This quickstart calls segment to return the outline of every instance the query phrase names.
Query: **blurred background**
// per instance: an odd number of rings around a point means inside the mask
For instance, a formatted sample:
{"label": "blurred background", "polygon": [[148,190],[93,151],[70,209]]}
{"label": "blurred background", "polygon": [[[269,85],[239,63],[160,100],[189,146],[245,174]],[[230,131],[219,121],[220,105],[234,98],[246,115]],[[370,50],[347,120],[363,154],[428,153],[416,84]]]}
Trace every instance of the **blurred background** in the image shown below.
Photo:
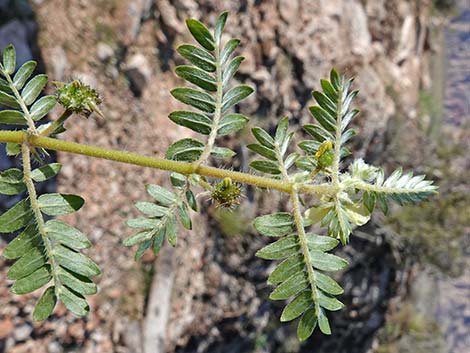
{"label": "blurred background", "polygon": [[[191,40],[183,20],[194,16],[212,27],[219,12],[230,10],[226,32],[243,40],[240,53],[247,57],[235,79],[256,87],[256,94],[236,109],[252,118],[250,125],[273,129],[280,117],[288,115],[299,139],[303,135],[299,127],[312,119],[305,108],[313,102],[310,94],[333,66],[348,76],[355,76],[361,114],[355,123],[360,132],[353,142],[354,155],[390,171],[400,165],[426,175],[440,186],[440,194],[419,205],[392,209],[388,218],[377,212],[367,226],[356,229],[348,246],[338,250],[352,265],[337,278],[345,289],[344,310],[330,314],[333,335],[329,337],[316,333],[307,342],[300,344],[295,337],[296,323],[280,325],[279,318],[283,304],[267,300],[271,288],[265,282],[274,264],[256,258],[253,254],[267,242],[249,226],[254,216],[287,206],[287,200],[276,192],[260,193],[247,186],[242,206],[230,213],[205,203],[192,231],[181,234],[177,248],[165,247],[158,258],[146,253],[141,263],[133,261],[133,249],[124,248],[120,242],[131,233],[123,222],[136,214],[132,203],[145,197],[144,183],[168,183],[166,173],[60,153],[53,157],[65,164],[59,178],[42,186],[42,190],[72,191],[87,199],[83,210],[67,220],[88,234],[95,246],[87,253],[103,268],[98,294],[89,298],[93,309],[87,318],[76,319],[60,305],[51,319],[43,323],[31,322],[31,312],[40,293],[19,297],[9,293],[6,273],[10,263],[0,257],[0,352],[17,353],[313,353],[470,353],[470,199],[469,195],[470,95],[470,3],[466,0],[138,0],[0,0],[0,48],[11,42],[16,46],[19,64],[34,58],[54,82],[79,78],[102,94],[105,120],[72,118],[64,137],[72,141],[161,156],[171,142],[188,132],[168,120],[167,114],[180,106],[169,96],[169,90],[183,83],[172,73],[175,66],[184,62],[174,50],[177,45]],[[249,154],[244,146],[252,140],[248,129],[220,142],[238,151],[233,168],[248,172]],[[8,159],[0,150],[1,170],[19,162]],[[11,198],[0,198],[0,212],[18,201]],[[12,239],[0,237],[0,251]]]}

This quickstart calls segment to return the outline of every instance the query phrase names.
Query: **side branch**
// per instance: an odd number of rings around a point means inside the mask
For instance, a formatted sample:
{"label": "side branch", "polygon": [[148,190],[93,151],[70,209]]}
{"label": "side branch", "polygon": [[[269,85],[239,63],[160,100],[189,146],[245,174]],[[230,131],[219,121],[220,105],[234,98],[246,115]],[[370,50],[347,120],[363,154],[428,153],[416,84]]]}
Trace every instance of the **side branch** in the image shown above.
{"label": "side branch", "polygon": [[[192,174],[196,174],[221,179],[228,177],[237,182],[248,184],[263,188],[274,189],[290,194],[293,188],[293,184],[278,180],[244,173],[205,166],[196,166],[191,163],[181,162],[154,157],[151,157],[138,154],[65,141],[47,137],[37,136],[20,131],[0,131],[0,142],[22,143],[26,138],[30,146],[41,147],[46,149],[72,153],[146,167],[176,172],[187,175]],[[318,185],[305,185],[299,186],[298,191],[302,193],[323,194],[334,194],[338,189],[330,184],[320,184]]]}

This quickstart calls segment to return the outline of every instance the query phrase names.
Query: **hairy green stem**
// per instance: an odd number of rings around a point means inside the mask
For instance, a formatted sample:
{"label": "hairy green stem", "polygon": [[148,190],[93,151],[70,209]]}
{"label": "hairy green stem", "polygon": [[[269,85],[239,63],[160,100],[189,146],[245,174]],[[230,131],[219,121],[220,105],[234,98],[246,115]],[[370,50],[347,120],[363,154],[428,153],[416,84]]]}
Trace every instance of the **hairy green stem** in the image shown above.
{"label": "hairy green stem", "polygon": [[38,134],[37,127],[36,129],[35,123],[31,116],[29,111],[24,101],[19,92],[16,88],[11,77],[7,72],[3,71],[2,72],[15,96],[17,101],[21,108],[24,114],[24,116],[27,122],[29,129],[32,134]]}
{"label": "hairy green stem", "polygon": [[307,270],[308,278],[309,282],[312,292],[312,298],[314,305],[316,317],[320,316],[319,315],[319,311],[318,294],[316,286],[316,279],[312,264],[308,246],[301,212],[298,192],[295,185],[290,194],[291,202],[293,206],[293,212],[294,220],[297,230],[299,242]]}
{"label": "hairy green stem", "polygon": [[[288,193],[292,191],[293,187],[293,183],[249,174],[245,173],[205,166],[196,166],[192,163],[181,162],[148,156],[82,144],[29,134],[23,131],[4,131],[0,130],[0,142],[22,143],[26,137],[30,146],[39,147],[47,149],[83,155],[130,164],[157,169],[177,172],[185,175],[194,174],[221,179],[228,177],[235,181],[245,184],[248,184],[263,188],[274,189]],[[317,185],[307,185],[303,184],[298,187],[298,192],[313,194],[328,194],[333,195],[340,189],[329,183],[325,183]]]}
{"label": "hairy green stem", "polygon": [[23,165],[23,177],[28,193],[31,206],[40,236],[41,236],[44,246],[46,255],[51,265],[51,271],[55,287],[56,296],[58,295],[58,291],[60,287],[60,281],[56,270],[58,267],[54,260],[51,240],[47,237],[44,220],[38,202],[36,190],[31,175],[31,167],[30,148],[26,137],[21,146]]}
{"label": "hairy green stem", "polygon": [[222,69],[220,59],[220,48],[218,44],[215,47],[216,71],[216,87],[217,85],[216,97],[215,110],[212,122],[211,131],[209,135],[208,139],[203,151],[198,159],[195,163],[197,165],[201,165],[205,163],[209,157],[212,151],[217,135],[222,112],[221,113],[222,105],[223,94],[222,75]]}
{"label": "hairy green stem", "polygon": [[[315,273],[314,273],[309,251],[301,211],[298,192],[297,189],[300,184],[294,184],[290,193],[291,202],[293,207],[293,211],[294,220],[300,245],[306,268],[307,268],[308,279],[312,292],[312,300],[314,304],[316,317],[318,317],[319,313],[318,295],[316,287],[316,282]],[[282,177],[285,182],[289,182],[289,178],[279,146],[277,142],[275,142],[275,150]]]}
{"label": "hairy green stem", "polygon": [[336,117],[335,134],[334,151],[334,155],[332,165],[332,181],[335,186],[339,186],[339,168],[341,149],[342,125],[342,89],[340,89],[338,93],[338,98],[336,104]]}
{"label": "hairy green stem", "polygon": [[49,137],[58,128],[71,116],[73,112],[70,110],[66,109],[61,115],[61,116],[54,121],[44,130],[39,134],[42,136]]}

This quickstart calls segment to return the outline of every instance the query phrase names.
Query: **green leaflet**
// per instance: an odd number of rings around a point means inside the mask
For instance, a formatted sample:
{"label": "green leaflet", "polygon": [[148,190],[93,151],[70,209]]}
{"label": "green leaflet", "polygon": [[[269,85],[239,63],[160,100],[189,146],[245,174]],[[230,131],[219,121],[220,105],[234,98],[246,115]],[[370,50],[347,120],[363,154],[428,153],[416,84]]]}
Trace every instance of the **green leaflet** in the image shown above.
{"label": "green leaflet", "polygon": [[336,281],[335,281],[330,277],[320,272],[316,271],[315,272],[316,284],[318,288],[327,293],[333,295],[339,295],[343,293],[344,291]]}
{"label": "green leaflet", "polygon": [[213,92],[217,91],[217,85],[215,79],[212,75],[207,73],[203,70],[190,66],[179,66],[175,68],[175,73],[180,77],[191,83],[192,83],[201,88],[205,90]]}
{"label": "green leaflet", "polygon": [[267,279],[268,284],[276,284],[282,282],[286,280],[293,275],[304,269],[305,266],[302,254],[294,254],[289,257],[279,264]]}
{"label": "green leaflet", "polygon": [[179,125],[186,127],[192,130],[205,135],[209,135],[212,129],[212,120],[206,116],[202,114],[197,113],[188,111],[177,111],[170,113],[169,118],[174,122]]}
{"label": "green leaflet", "polygon": [[137,209],[146,215],[150,217],[161,217],[165,215],[168,211],[168,208],[166,207],[161,206],[151,202],[137,202],[135,205]]}
{"label": "green leaflet", "polygon": [[184,228],[191,230],[192,228],[192,224],[188,205],[184,202],[182,202],[178,207],[178,214],[180,221]]}
{"label": "green leaflet", "polygon": [[222,112],[226,112],[227,110],[247,97],[254,91],[252,87],[245,85],[240,85],[234,87],[228,91],[223,95],[222,109]]}
{"label": "green leaflet", "polygon": [[15,259],[19,258],[33,248],[37,247],[41,242],[41,238],[37,229],[36,224],[30,224],[25,230],[9,243],[4,250],[2,255],[8,259]]}
{"label": "green leaflet", "polygon": [[0,103],[13,108],[20,108],[20,106],[15,97],[2,91],[0,91]]}
{"label": "green leaflet", "polygon": [[280,146],[283,145],[287,137],[288,129],[288,117],[283,117],[280,121],[277,127],[274,141]]}
{"label": "green leaflet", "polygon": [[6,147],[7,156],[15,156],[21,153],[21,145],[16,143],[8,143],[7,142]]}
{"label": "green leaflet", "polygon": [[153,243],[153,249],[152,249],[155,256],[157,256],[163,244],[165,236],[165,228],[164,230],[163,228],[159,230],[157,234],[154,238]]}
{"label": "green leaflet", "polygon": [[192,45],[187,44],[183,44],[177,48],[178,53],[193,64],[203,70],[207,72],[216,72],[216,65],[214,56],[205,50],[196,47]]}
{"label": "green leaflet", "polygon": [[64,286],[61,286],[58,291],[59,297],[66,308],[76,315],[81,317],[87,315],[90,309],[88,304],[85,298],[80,294],[76,293]]}
{"label": "green leaflet", "polygon": [[328,319],[323,309],[321,308],[320,307],[320,312],[318,318],[318,324],[320,329],[322,333],[326,335],[330,335],[331,333],[331,331]]}
{"label": "green leaflet", "polygon": [[51,163],[36,169],[31,172],[31,178],[36,182],[42,182],[47,180],[55,176],[60,172],[62,165],[59,163]]}
{"label": "green leaflet", "polygon": [[20,259],[15,262],[9,270],[7,274],[8,279],[16,280],[20,279],[29,275],[44,265],[45,265],[46,261],[43,251],[42,247],[38,246],[31,249],[20,257]]}
{"label": "green leaflet", "polygon": [[335,239],[328,236],[321,236],[311,233],[307,233],[306,235],[307,239],[307,243],[310,249],[314,250],[323,251],[327,251],[331,250],[337,246],[339,242]]}
{"label": "green leaflet", "polygon": [[154,219],[142,217],[138,217],[140,218],[130,219],[127,221],[127,225],[132,228],[148,229],[152,229],[159,226],[160,222],[161,222],[160,219]]}
{"label": "green leaflet", "polygon": [[33,214],[30,203],[28,199],[24,199],[8,210],[0,216],[0,233],[8,233],[16,231],[32,222],[33,218]]}
{"label": "green leaflet", "polygon": [[48,76],[44,74],[40,74],[32,78],[26,85],[22,91],[21,96],[27,106],[31,105],[37,98],[41,92],[44,88],[48,81]]}
{"label": "green leaflet", "polygon": [[10,289],[11,292],[18,295],[30,293],[42,287],[48,283],[52,278],[50,271],[50,267],[47,265],[38,269],[32,273],[27,276],[17,280],[14,284]]}
{"label": "green leaflet", "polygon": [[140,259],[142,257],[146,250],[147,250],[152,246],[153,242],[150,238],[149,240],[146,240],[140,244],[135,254],[135,257],[134,257],[136,261]]}
{"label": "green leaflet", "polygon": [[216,22],[214,33],[215,41],[217,45],[220,45],[223,29],[224,29],[228,14],[228,11],[223,11],[219,16]]}
{"label": "green leaflet", "polygon": [[176,200],[176,194],[157,185],[153,184],[148,184],[150,185],[147,185],[146,189],[149,195],[153,197],[157,202],[164,206],[169,206],[175,202]]}
{"label": "green leaflet", "polygon": [[282,212],[272,214],[268,215],[259,217],[256,218],[253,224],[256,230],[263,235],[277,237],[283,236],[293,232],[295,229],[294,219],[290,213]]}
{"label": "green leaflet", "polygon": [[267,132],[262,129],[258,127],[252,128],[252,132],[254,136],[260,144],[270,149],[274,149],[274,140]]}
{"label": "green leaflet", "polygon": [[0,111],[0,124],[17,125],[27,125],[27,123],[22,112],[15,110],[4,110]]}
{"label": "green leaflet", "polygon": [[211,151],[211,156],[213,156],[215,158],[230,158],[236,155],[236,152],[235,152],[228,148],[222,147],[213,147]]}
{"label": "green leaflet", "polygon": [[309,290],[301,293],[285,307],[281,315],[280,321],[285,322],[293,320],[301,315],[313,305],[312,298],[312,292]]}
{"label": "green leaflet", "polygon": [[188,19],[186,22],[187,26],[191,33],[198,43],[206,49],[210,51],[214,50],[215,41],[212,35],[209,31],[206,26],[199,21],[194,19]]}
{"label": "green leaflet", "polygon": [[226,63],[230,58],[233,53],[239,45],[241,40],[234,38],[228,41],[225,45],[221,52],[220,56],[220,60],[222,65],[225,65]]}
{"label": "green leaflet", "polygon": [[240,114],[230,114],[222,117],[220,121],[218,132],[218,135],[223,136],[239,130],[245,127],[247,124],[249,120],[248,118]]}
{"label": "green leaflet", "polygon": [[319,125],[311,124],[307,124],[303,126],[303,129],[316,140],[320,142],[322,142],[326,140],[333,141],[334,141],[334,138],[332,134],[320,126]]}
{"label": "green leaflet", "polygon": [[317,324],[317,318],[315,314],[315,310],[312,308],[304,312],[303,316],[299,322],[297,330],[297,337],[298,337],[300,341],[304,341],[310,337],[314,330]]}
{"label": "green leaflet", "polygon": [[320,270],[327,271],[338,271],[343,269],[348,266],[348,262],[345,260],[335,255],[330,254],[315,250],[310,250],[311,261],[314,267]]}
{"label": "green leaflet", "polygon": [[16,52],[14,47],[11,43],[4,48],[3,53],[3,67],[5,72],[10,75],[11,74],[15,71],[16,65]]}
{"label": "green leaflet", "polygon": [[256,254],[256,256],[261,258],[270,260],[286,258],[295,253],[299,250],[299,248],[295,234],[290,236],[286,237],[276,241],[276,242],[270,244],[259,250]]}
{"label": "green leaflet", "polygon": [[193,211],[198,212],[198,207],[196,197],[192,191],[191,190],[187,190],[185,194],[186,195],[186,199],[188,203],[188,204]]}
{"label": "green leaflet", "polygon": [[65,268],[71,271],[86,277],[92,277],[100,274],[101,272],[98,266],[90,259],[84,255],[74,251],[68,248],[61,245],[56,245],[53,250],[53,255],[58,263]]}
{"label": "green leaflet", "polygon": [[0,173],[0,194],[9,195],[16,195],[26,190],[26,187],[23,181],[23,173],[20,169],[12,168]]}
{"label": "green leaflet", "polygon": [[269,298],[272,300],[283,300],[287,299],[292,296],[297,294],[308,287],[309,284],[307,272],[301,271],[294,274],[281,284],[270,294]]}
{"label": "green leaflet", "polygon": [[282,174],[278,167],[277,163],[273,161],[263,160],[255,160],[250,163],[250,167],[260,172],[269,174],[274,175]]}
{"label": "green leaflet", "polygon": [[92,244],[84,234],[77,229],[71,226],[64,222],[57,220],[48,220],[45,225],[45,231],[47,236],[57,241],[66,246],[75,250],[79,250],[89,248]]}
{"label": "green leaflet", "polygon": [[188,138],[184,138],[173,143],[168,149],[166,154],[166,158],[181,161],[185,161],[190,162],[195,161],[199,158],[202,153],[204,149],[204,144],[196,139]]}
{"label": "green leaflet", "polygon": [[75,195],[52,193],[54,194],[47,194],[41,195],[38,199],[38,203],[40,208],[42,212],[50,216],[57,216],[69,214],[77,211],[84,205],[84,200],[79,196]]}
{"label": "green leaflet", "polygon": [[57,101],[56,97],[52,96],[46,96],[41,98],[33,104],[30,110],[31,116],[34,121],[38,121],[48,114],[55,106],[57,102]]}
{"label": "green leaflet", "polygon": [[35,307],[33,314],[33,319],[36,321],[42,321],[48,318],[52,313],[55,307],[57,299],[55,295],[55,287],[51,286],[46,289],[38,301]]}
{"label": "green leaflet", "polygon": [[209,113],[213,113],[215,110],[215,102],[212,96],[204,92],[197,90],[189,88],[176,88],[171,91],[172,96],[178,100],[183,103],[191,106],[202,111]]}
{"label": "green leaflet", "polygon": [[166,225],[165,235],[168,240],[168,241],[173,247],[176,246],[177,239],[176,236],[176,218],[174,215],[170,215],[168,218]]}
{"label": "green leaflet", "polygon": [[83,295],[91,295],[97,293],[97,288],[95,284],[88,278],[78,274],[65,269],[59,266],[58,273],[59,278],[63,285],[67,286],[68,288],[72,288],[76,292]]}
{"label": "green leaflet", "polygon": [[309,208],[305,213],[305,217],[309,219],[312,223],[313,224],[315,224],[323,220],[330,210],[330,208],[323,205],[322,206]]}
{"label": "green leaflet", "polygon": [[241,56],[238,56],[231,60],[230,62],[225,68],[222,73],[222,84],[223,88],[226,88],[231,79],[232,79],[238,70],[241,64],[244,60],[245,58]]}
{"label": "green leaflet", "polygon": [[34,61],[28,61],[21,66],[16,73],[13,79],[13,83],[14,85],[17,90],[21,90],[26,82],[34,71],[36,67],[37,63]]}
{"label": "green leaflet", "polygon": [[318,296],[319,305],[324,308],[331,311],[336,311],[342,309],[345,305],[335,298],[326,294],[321,291],[318,291],[319,297]]}
{"label": "green leaflet", "polygon": [[275,152],[274,150],[259,144],[250,144],[246,146],[246,147],[252,151],[260,155],[273,161],[277,161],[277,157]]}
{"label": "green leaflet", "polygon": [[143,242],[150,240],[154,235],[154,230],[146,230],[135,234],[129,237],[123,241],[123,245],[129,247],[137,244]]}
{"label": "green leaflet", "polygon": [[315,117],[322,127],[328,131],[334,132],[336,130],[334,117],[325,110],[322,108],[318,106],[310,106],[309,109],[312,115]]}

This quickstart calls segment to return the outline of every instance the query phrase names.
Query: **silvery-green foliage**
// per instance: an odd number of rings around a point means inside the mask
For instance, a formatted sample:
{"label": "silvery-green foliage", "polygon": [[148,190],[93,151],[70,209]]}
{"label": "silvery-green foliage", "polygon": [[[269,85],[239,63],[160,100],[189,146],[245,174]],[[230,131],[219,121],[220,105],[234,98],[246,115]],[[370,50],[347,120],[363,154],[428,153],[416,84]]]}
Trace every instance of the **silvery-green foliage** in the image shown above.
{"label": "silvery-green foliage", "polygon": [[[170,145],[166,153],[166,159],[204,164],[209,156],[214,158],[227,159],[234,156],[236,152],[224,147],[220,147],[215,144],[217,137],[236,132],[246,126],[249,120],[245,115],[229,112],[230,108],[239,103],[254,91],[250,86],[242,85],[228,86],[244,58],[233,54],[241,41],[237,39],[230,39],[226,43],[222,43],[222,33],[229,13],[224,12],[217,18],[214,34],[203,24],[194,18],[186,21],[187,27],[198,45],[188,44],[181,44],[176,51],[193,65],[176,66],[175,73],[194,87],[175,88],[171,92],[172,96],[192,109],[175,111],[169,114],[169,119],[175,123],[202,135],[208,136],[205,142],[195,138],[183,138]],[[196,200],[190,184],[197,184],[197,178],[173,173],[170,178],[174,190],[168,190],[157,185],[147,185],[147,191],[153,198],[152,202],[137,202],[136,206],[144,217],[128,220],[127,225],[140,230],[123,242],[127,246],[138,245],[135,258],[140,258],[147,249],[152,248],[155,254],[159,252],[165,237],[172,246],[176,246],[177,217],[184,228],[191,229],[192,225],[189,209],[197,210]]]}
{"label": "silvery-green foliage", "polygon": [[[57,175],[62,167],[59,163],[43,164],[30,172],[13,168],[0,172],[0,194],[9,195],[22,195],[24,198],[0,216],[0,233],[19,233],[7,246],[1,255],[14,262],[7,274],[8,279],[14,281],[10,289],[14,294],[26,294],[45,287],[43,294],[37,303],[33,314],[34,320],[46,320],[52,313],[59,299],[70,311],[79,316],[85,316],[89,311],[89,306],[84,296],[96,293],[97,289],[91,278],[101,273],[100,269],[93,261],[80,251],[93,245],[82,232],[66,223],[55,219],[45,221],[44,216],[49,218],[69,214],[77,211],[84,205],[84,200],[77,195],[53,193],[40,195],[36,200],[35,191],[27,190],[26,180],[36,183],[43,182]],[[0,66],[0,102],[9,108],[0,111],[0,123],[27,129],[29,120],[36,123],[45,117],[56,105],[56,96],[39,96],[48,82],[47,75],[33,75],[36,65],[35,61],[28,61],[16,70],[16,54],[13,46],[9,45],[3,51],[3,60]],[[18,155],[21,150],[19,145],[11,144],[7,148],[11,155]],[[44,152],[32,151],[41,164],[40,154]],[[37,207],[36,213],[32,205],[33,197]]]}
{"label": "silvery-green foliage", "polygon": [[[206,166],[210,158],[229,159],[235,155],[234,151],[217,145],[218,137],[234,133],[245,127],[249,120],[246,116],[231,112],[232,108],[253,93],[252,87],[230,83],[244,58],[234,54],[241,41],[234,38],[223,41],[223,32],[229,13],[223,12],[217,19],[213,33],[202,23],[194,19],[187,20],[187,26],[196,43],[179,45],[177,52],[191,64],[176,67],[175,73],[191,86],[172,89],[171,95],[189,108],[170,113],[170,120],[199,134],[203,138],[183,138],[170,145],[164,159],[159,159],[159,168],[172,171],[170,175],[171,187],[167,188],[154,184],[147,185],[148,198],[135,204],[141,215],[126,223],[137,232],[123,241],[126,246],[137,246],[136,260],[149,248],[158,255],[166,239],[172,246],[176,245],[179,225],[188,230],[192,228],[191,211],[198,211],[197,196],[208,196],[221,207],[238,206],[241,194],[239,182],[278,189],[289,194],[291,207],[285,212],[278,211],[255,218],[254,227],[260,234],[275,240],[257,252],[257,257],[278,262],[268,278],[268,284],[276,286],[270,294],[270,300],[289,300],[280,317],[281,322],[299,318],[297,333],[300,340],[307,340],[317,326],[325,334],[332,334],[326,312],[339,310],[344,306],[338,298],[344,291],[331,276],[331,272],[346,270],[348,262],[331,252],[340,244],[346,244],[355,227],[367,224],[377,204],[386,214],[389,200],[402,203],[422,201],[438,189],[429,181],[397,168],[388,178],[381,168],[369,165],[361,159],[353,160],[347,168],[343,159],[350,154],[345,144],[357,133],[349,126],[359,111],[351,106],[358,92],[351,89],[353,80],[340,75],[333,69],[328,80],[320,80],[321,90],[311,93],[318,104],[309,108],[314,120],[302,127],[310,138],[299,142],[297,151],[287,117],[280,119],[273,135],[258,126],[252,129],[254,142],[246,147],[258,156],[250,163],[251,169],[268,177],[263,177]],[[6,275],[12,281],[11,292],[18,294],[26,294],[45,287],[33,313],[35,320],[44,320],[52,314],[58,300],[76,315],[85,316],[90,309],[84,296],[96,293],[97,289],[91,278],[101,273],[99,267],[81,251],[90,247],[91,243],[81,231],[54,217],[78,211],[85,201],[77,195],[53,193],[36,196],[35,185],[57,175],[62,167],[59,163],[44,164],[40,156],[46,152],[30,146],[32,138],[39,135],[50,137],[65,131],[63,123],[73,112],[88,116],[93,112],[102,115],[97,106],[100,100],[96,91],[78,81],[57,85],[57,96],[39,96],[49,80],[45,74],[33,75],[37,63],[29,61],[17,69],[15,49],[10,45],[3,50],[3,59],[0,65],[0,101],[6,108],[0,111],[0,123],[25,130],[22,143],[7,143],[6,151],[9,156],[22,155],[23,170],[14,168],[0,172],[0,195],[22,195],[20,201],[0,216],[0,233],[18,233],[5,249],[2,256],[15,262]],[[36,126],[54,107],[58,101],[66,111],[53,123]],[[143,163],[140,155],[125,154],[125,159],[140,159],[138,165],[155,166]],[[31,171],[30,154],[42,165]],[[309,203],[300,197],[304,192],[317,196]],[[217,184],[203,175],[224,179]],[[89,155],[106,157],[95,149]]]}
{"label": "silvery-green foliage", "polygon": [[[334,297],[343,293],[342,288],[329,276],[327,272],[343,270],[348,266],[347,261],[329,253],[340,243],[346,244],[353,229],[368,222],[377,201],[386,212],[388,198],[400,203],[422,201],[437,189],[422,176],[402,175],[400,168],[385,180],[382,169],[366,164],[362,159],[354,160],[347,171],[341,171],[341,160],[351,152],[343,145],[357,133],[348,126],[359,111],[350,107],[358,91],[350,91],[353,80],[347,80],[332,69],[329,80],[321,80],[322,90],[311,93],[319,105],[308,108],[317,122],[304,125],[304,129],[312,138],[298,143],[303,155],[292,150],[293,133],[288,133],[288,118],[281,118],[274,137],[259,127],[252,129],[253,136],[258,143],[247,145],[248,148],[264,159],[251,161],[250,166],[257,171],[291,183],[315,185],[314,179],[322,179],[338,189],[334,193],[321,195],[317,204],[307,206],[301,225],[295,222],[294,212],[280,212],[256,218],[253,226],[262,235],[280,238],[257,252],[257,256],[269,260],[282,260],[268,278],[268,283],[277,286],[269,297],[273,300],[282,300],[293,298],[286,306],[281,316],[281,321],[289,321],[300,317],[297,333],[300,340],[306,340],[317,326],[325,334],[331,333],[326,311],[340,310],[344,305]],[[319,235],[303,230],[309,225],[319,225],[325,229],[325,235]],[[292,202],[297,202],[298,195],[291,195]],[[290,171],[295,165],[299,170]]]}

